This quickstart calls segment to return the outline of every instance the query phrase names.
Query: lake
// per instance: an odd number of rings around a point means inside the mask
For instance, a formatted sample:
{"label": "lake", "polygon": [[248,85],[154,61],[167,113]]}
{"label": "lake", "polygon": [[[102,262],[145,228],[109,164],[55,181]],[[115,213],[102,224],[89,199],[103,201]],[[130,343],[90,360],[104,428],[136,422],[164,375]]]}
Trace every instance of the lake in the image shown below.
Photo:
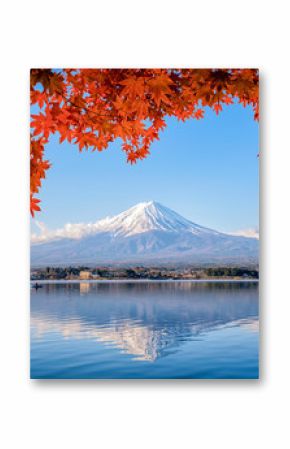
{"label": "lake", "polygon": [[43,283],[39,290],[31,289],[31,379],[61,379],[154,378],[231,379],[256,379],[259,375],[259,307],[257,282],[155,281],[134,282],[103,281],[99,282],[57,282]]}

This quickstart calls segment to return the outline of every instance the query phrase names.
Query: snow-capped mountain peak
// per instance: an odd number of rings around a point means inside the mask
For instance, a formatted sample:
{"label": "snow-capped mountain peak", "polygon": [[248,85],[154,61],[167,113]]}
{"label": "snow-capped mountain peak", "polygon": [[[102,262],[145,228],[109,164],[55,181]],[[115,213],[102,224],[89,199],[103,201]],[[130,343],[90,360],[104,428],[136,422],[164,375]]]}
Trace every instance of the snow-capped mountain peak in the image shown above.
{"label": "snow-capped mountain peak", "polygon": [[93,223],[66,224],[63,228],[51,231],[41,224],[41,233],[32,242],[31,255],[33,264],[96,263],[132,262],[136,263],[181,262],[207,263],[219,260],[233,262],[256,261],[258,256],[258,239],[228,235],[193,223],[172,210],[154,201],[140,203],[121,213],[112,217],[108,217]]}
{"label": "snow-capped mountain peak", "polygon": [[125,211],[111,217],[110,216],[92,223],[68,223],[62,228],[54,230],[48,230],[42,222],[39,225],[41,232],[39,235],[33,234],[31,239],[32,243],[43,243],[58,240],[64,238],[75,239],[79,239],[101,233],[108,233],[114,237],[128,237],[152,231],[163,231],[177,234],[186,232],[197,235],[210,233],[216,235],[221,234],[211,229],[195,224],[172,210],[155,201],[149,201],[139,203]]}
{"label": "snow-capped mountain peak", "polygon": [[117,236],[130,236],[150,231],[157,230],[176,232],[176,233],[185,231],[195,233],[205,232],[207,229],[197,225],[186,219],[172,210],[154,201],[150,201],[148,202],[142,202],[119,214],[111,218],[109,217],[96,223],[96,227],[99,232],[110,232]]}

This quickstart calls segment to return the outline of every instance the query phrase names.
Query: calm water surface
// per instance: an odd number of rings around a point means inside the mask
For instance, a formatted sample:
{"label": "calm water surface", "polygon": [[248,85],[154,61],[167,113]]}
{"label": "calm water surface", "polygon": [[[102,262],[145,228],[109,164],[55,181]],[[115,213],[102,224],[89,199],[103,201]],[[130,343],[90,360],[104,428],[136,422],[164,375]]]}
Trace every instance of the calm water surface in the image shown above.
{"label": "calm water surface", "polygon": [[46,283],[37,291],[31,290],[31,378],[144,378],[258,378],[258,284],[254,282],[176,282],[152,282]]}

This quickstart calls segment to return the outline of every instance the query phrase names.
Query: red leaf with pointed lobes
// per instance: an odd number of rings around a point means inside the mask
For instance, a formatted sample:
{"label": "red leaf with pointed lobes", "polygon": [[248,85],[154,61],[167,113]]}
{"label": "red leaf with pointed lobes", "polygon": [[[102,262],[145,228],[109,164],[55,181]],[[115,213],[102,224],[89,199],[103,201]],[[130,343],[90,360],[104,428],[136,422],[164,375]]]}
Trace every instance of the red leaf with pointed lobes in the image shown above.
{"label": "red leaf with pointed lobes", "polygon": [[194,118],[196,118],[198,120],[203,118],[204,116],[204,111],[203,109],[199,109],[195,111],[194,114]]}
{"label": "red leaf with pointed lobes", "polygon": [[218,115],[221,110],[222,112],[222,105],[219,103],[217,103],[213,105],[213,108],[217,115]]}

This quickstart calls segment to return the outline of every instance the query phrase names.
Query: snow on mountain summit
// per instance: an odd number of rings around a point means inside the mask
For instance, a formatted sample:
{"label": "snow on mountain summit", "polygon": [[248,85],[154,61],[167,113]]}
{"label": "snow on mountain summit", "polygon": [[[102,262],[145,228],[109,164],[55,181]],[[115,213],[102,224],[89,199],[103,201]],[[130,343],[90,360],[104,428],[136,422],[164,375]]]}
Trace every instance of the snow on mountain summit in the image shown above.
{"label": "snow on mountain summit", "polygon": [[103,232],[110,232],[117,236],[130,236],[154,230],[159,230],[175,232],[180,232],[185,231],[194,233],[205,232],[207,229],[197,225],[186,219],[172,210],[154,201],[150,201],[148,202],[142,202],[119,214],[111,218],[107,218],[96,223],[96,230]]}

